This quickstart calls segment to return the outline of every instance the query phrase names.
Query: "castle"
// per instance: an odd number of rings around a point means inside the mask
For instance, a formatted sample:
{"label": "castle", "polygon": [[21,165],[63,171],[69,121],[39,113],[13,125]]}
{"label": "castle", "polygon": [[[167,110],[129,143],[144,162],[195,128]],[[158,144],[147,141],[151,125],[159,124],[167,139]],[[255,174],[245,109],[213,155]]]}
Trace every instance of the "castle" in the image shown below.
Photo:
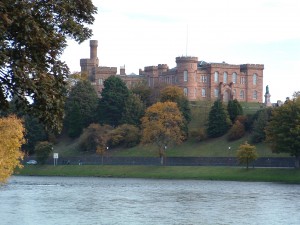
{"label": "castle", "polygon": [[117,74],[117,67],[107,67],[99,66],[99,61],[97,55],[97,51],[98,41],[94,40],[90,40],[90,59],[80,59],[81,73],[87,73],[90,80],[100,97],[104,80],[111,76],[118,76],[126,83],[129,88],[141,81],[146,81],[149,87],[154,88],[161,84],[174,85],[182,88],[184,93],[190,101],[203,100],[213,100],[220,99],[225,102],[229,100],[236,99],[241,102],[257,102],[262,103],[263,95],[263,76],[264,64],[245,64],[237,65],[229,64],[224,62],[220,63],[209,63],[202,61],[198,61],[198,57],[190,57],[184,56],[180,57],[176,57],[176,67],[171,69],[165,64],[160,64],[156,66],[147,66],[139,70],[139,75],[126,75],[124,66],[120,68],[120,74]]}

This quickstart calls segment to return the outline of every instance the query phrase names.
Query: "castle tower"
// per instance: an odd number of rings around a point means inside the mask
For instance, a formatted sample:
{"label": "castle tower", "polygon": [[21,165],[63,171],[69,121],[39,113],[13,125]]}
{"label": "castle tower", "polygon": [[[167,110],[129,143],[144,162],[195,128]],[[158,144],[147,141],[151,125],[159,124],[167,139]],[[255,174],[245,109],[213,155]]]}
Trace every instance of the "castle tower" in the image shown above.
{"label": "castle tower", "polygon": [[266,88],[266,92],[264,96],[265,98],[265,104],[267,107],[272,106],[270,98],[271,96],[269,92],[269,88],[267,84]]}
{"label": "castle tower", "polygon": [[81,72],[85,72],[89,74],[92,69],[93,68],[98,67],[99,63],[98,56],[97,58],[97,53],[98,41],[96,40],[90,40],[90,58],[88,59],[80,59]]}
{"label": "castle tower", "polygon": [[196,57],[176,57],[177,70],[178,84],[182,89],[183,87],[184,94],[191,100],[196,100],[199,91],[197,88],[197,81],[196,77],[197,73],[197,68],[198,58]]}
{"label": "castle tower", "polygon": [[99,64],[99,60],[97,56],[97,52],[98,42],[97,40],[90,40],[90,58],[93,63],[94,61],[95,66],[97,67]]}

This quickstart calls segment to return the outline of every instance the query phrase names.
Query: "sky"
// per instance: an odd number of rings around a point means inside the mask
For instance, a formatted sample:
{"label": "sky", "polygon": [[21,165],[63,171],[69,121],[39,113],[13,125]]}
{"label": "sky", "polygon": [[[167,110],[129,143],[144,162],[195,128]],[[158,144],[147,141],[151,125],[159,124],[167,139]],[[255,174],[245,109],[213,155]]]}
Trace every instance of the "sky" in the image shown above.
{"label": "sky", "polygon": [[[166,64],[171,68],[176,67],[175,58],[179,56],[194,56],[207,62],[225,62],[231,64],[264,64],[264,90],[268,84],[271,96],[271,103],[291,97],[295,91],[300,91],[300,71],[297,66],[300,66],[300,0],[180,0],[176,1],[166,0],[93,0],[93,4],[99,9],[92,26],[93,34],[91,40],[98,40],[98,57],[100,66],[118,67],[118,74],[120,66],[125,66],[127,74],[135,73],[147,66]],[[62,60],[66,62],[72,72],[80,71],[80,58],[90,58],[89,40],[80,44],[68,39],[68,45],[62,56]]]}

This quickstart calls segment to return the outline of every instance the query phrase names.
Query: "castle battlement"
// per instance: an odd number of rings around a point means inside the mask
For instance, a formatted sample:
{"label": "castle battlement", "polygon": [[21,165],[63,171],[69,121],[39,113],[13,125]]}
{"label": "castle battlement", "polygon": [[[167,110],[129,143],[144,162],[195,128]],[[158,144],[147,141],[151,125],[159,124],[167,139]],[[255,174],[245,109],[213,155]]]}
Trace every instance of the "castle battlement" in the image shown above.
{"label": "castle battlement", "polygon": [[180,56],[182,57],[176,57],[176,63],[190,63],[192,62],[197,63],[198,61],[198,57],[184,56]]}
{"label": "castle battlement", "polygon": [[144,68],[144,72],[150,72],[155,71],[159,68],[156,66],[147,66],[145,67]]}
{"label": "castle battlement", "polygon": [[117,67],[104,67],[100,66],[102,67],[97,67],[96,69],[96,73],[109,74],[116,75],[117,71]]}
{"label": "castle battlement", "polygon": [[239,68],[244,69],[254,69],[263,70],[264,69],[264,65],[262,64],[243,64],[239,66],[241,67]]}

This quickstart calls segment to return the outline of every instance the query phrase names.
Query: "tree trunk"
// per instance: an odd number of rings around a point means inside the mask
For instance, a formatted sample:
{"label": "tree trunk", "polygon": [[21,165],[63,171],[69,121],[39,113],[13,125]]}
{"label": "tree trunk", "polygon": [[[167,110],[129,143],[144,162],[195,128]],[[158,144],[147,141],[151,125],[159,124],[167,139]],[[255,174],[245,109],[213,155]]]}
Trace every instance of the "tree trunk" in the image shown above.
{"label": "tree trunk", "polygon": [[161,165],[164,165],[164,156],[162,154],[160,157],[160,161]]}

